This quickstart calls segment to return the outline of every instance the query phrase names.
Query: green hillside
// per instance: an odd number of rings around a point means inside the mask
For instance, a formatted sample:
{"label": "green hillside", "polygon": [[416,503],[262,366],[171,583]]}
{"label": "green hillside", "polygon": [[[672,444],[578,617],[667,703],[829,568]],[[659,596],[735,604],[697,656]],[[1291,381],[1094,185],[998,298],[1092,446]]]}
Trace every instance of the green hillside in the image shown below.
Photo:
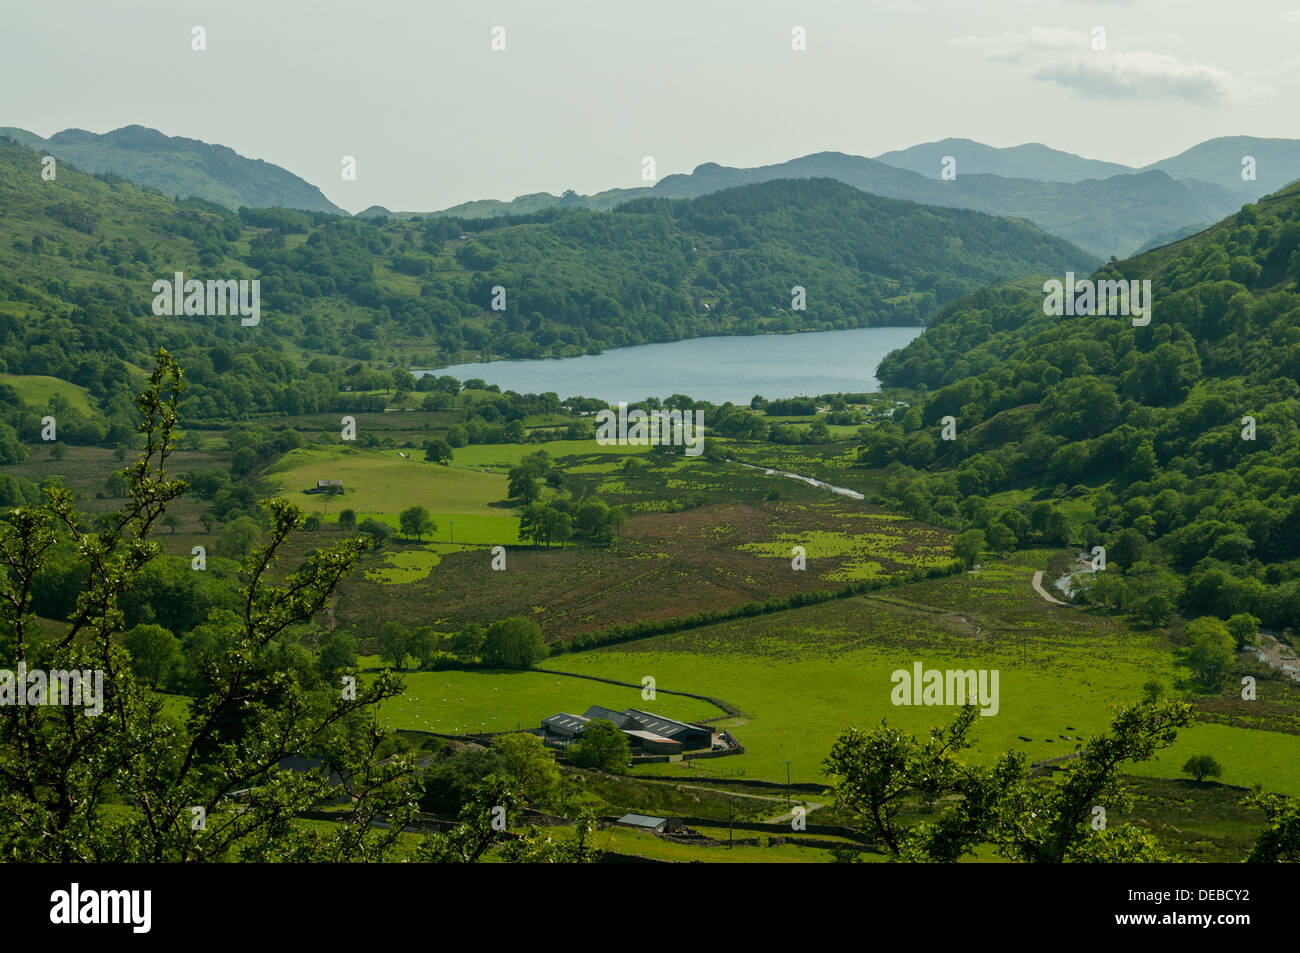
{"label": "green hillside", "polygon": [[[424,367],[487,356],[533,357],[581,354],[609,347],[708,335],[921,323],[942,304],[990,281],[1089,265],[1088,255],[1021,222],[876,198],[835,182],[774,182],[691,201],[641,201],[609,214],[566,209],[501,220],[366,221],[279,209],[231,211],[200,199],[173,200],[110,176],[93,176],[65,165],[54,182],[40,177],[40,154],[0,139],[0,341],[0,373],[52,376],[85,387],[111,421],[127,427],[130,365],[145,366],[161,345],[186,359],[190,419],[239,419],[262,412],[312,413],[333,408],[343,388],[343,360]],[[262,319],[245,328],[236,316],[153,315],[153,282],[180,272],[190,279],[260,279]],[[790,310],[796,284],[807,289],[807,310]],[[358,393],[392,386],[390,370],[374,387],[350,380]],[[492,310],[494,286],[506,291],[505,311]],[[346,406],[364,410],[357,395]]]}
{"label": "green hillside", "polygon": [[39,375],[23,376],[8,374],[0,374],[0,384],[6,385],[13,389],[23,403],[32,408],[43,408],[48,406],[53,398],[60,397],[79,412],[87,416],[94,415],[94,409],[85,388],[57,378]]}
{"label": "green hillside", "polygon": [[[1300,296],[1300,186],[1293,186],[1188,239],[1103,268],[1095,278],[1150,279],[1154,304],[1150,325],[1136,328],[1127,316],[1046,316],[1042,291],[1006,288],[983,291],[951,305],[921,337],[886,359],[877,374],[889,385],[919,389],[921,399],[898,420],[875,428],[860,452],[866,466],[896,464],[925,471],[908,483],[908,510],[921,518],[943,497],[959,501],[963,515],[1001,548],[1027,538],[1107,548],[1114,570],[1099,577],[1088,598],[1159,622],[1175,606],[1189,616],[1249,613],[1278,630],[1300,626]],[[940,440],[939,421],[950,414],[958,422],[957,440]]]}

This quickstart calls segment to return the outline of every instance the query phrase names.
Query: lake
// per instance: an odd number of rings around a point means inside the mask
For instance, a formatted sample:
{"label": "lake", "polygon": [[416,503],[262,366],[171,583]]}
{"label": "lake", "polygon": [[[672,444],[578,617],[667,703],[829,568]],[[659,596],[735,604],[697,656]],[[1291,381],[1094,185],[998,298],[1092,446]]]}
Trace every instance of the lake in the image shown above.
{"label": "lake", "polygon": [[509,360],[464,364],[414,373],[418,377],[425,374],[446,375],[462,380],[477,378],[520,393],[555,392],[561,398],[586,395],[613,403],[682,394],[719,404],[727,401],[747,405],[755,393],[770,398],[825,394],[871,392],[880,389],[874,373],[884,355],[913,341],[923,330],[918,327],[880,327],[836,331],[701,338],[607,350],[601,354],[557,359]]}

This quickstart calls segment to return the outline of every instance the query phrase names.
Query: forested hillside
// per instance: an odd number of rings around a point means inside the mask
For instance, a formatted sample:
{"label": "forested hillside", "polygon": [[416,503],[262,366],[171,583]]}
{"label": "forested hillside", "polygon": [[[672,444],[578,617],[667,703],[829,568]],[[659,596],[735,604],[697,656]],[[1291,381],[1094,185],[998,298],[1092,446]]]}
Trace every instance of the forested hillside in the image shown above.
{"label": "forested hillside", "polygon": [[[293,413],[330,409],[344,387],[344,362],[373,362],[409,381],[408,370],[486,356],[535,357],[588,353],[609,347],[706,335],[920,323],[941,304],[997,279],[1087,266],[1090,259],[1076,248],[1020,222],[875,198],[834,182],[775,182],[690,201],[640,200],[612,214],[558,209],[519,219],[414,222],[366,221],[280,209],[231,211],[198,199],[176,201],[110,176],[90,176],[64,164],[53,182],[41,179],[40,154],[0,139],[0,363],[0,373],[53,376],[87,388],[108,420],[126,427],[130,412],[128,379],[159,345],[182,357],[192,386],[186,393],[188,418],[213,422],[276,410]],[[154,316],[152,283],[180,271],[189,279],[260,279],[262,319],[255,328],[221,316]],[[790,310],[795,285],[807,289],[807,310]],[[505,289],[504,311],[492,310],[494,287]]]}
{"label": "forested hillside", "polygon": [[[1101,573],[1088,597],[1161,623],[1175,605],[1189,615],[1251,613],[1271,627],[1300,627],[1300,292],[1300,187],[1294,186],[1250,206],[1205,233],[1101,269],[1096,278],[1151,279],[1154,303],[1150,325],[1136,328],[1126,316],[1045,316],[1041,289],[984,290],[949,306],[920,338],[885,360],[877,374],[888,385],[917,389],[918,401],[897,421],[872,430],[860,452],[864,465],[899,467],[892,491],[916,516],[957,505],[969,524],[983,531],[995,551],[1029,540],[1107,546],[1114,573]],[[956,418],[957,440],[942,441],[939,421],[948,414]]]}

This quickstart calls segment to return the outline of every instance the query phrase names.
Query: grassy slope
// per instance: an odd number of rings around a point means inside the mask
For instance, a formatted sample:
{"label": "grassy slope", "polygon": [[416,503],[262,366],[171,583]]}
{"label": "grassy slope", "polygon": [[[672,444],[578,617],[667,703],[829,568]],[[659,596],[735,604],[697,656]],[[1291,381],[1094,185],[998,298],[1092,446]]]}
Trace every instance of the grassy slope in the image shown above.
{"label": "grassy slope", "polygon": [[88,391],[84,388],[67,381],[52,377],[40,375],[16,375],[0,373],[0,382],[13,388],[23,402],[34,409],[44,409],[55,394],[59,394],[66,398],[73,407],[88,417],[93,417],[95,413]]}
{"label": "grassy slope", "polygon": [[581,714],[594,704],[617,710],[639,708],[688,721],[716,717],[722,712],[716,707],[700,700],[660,693],[652,702],[642,698],[642,690],[536,672],[441,671],[404,674],[405,694],[382,705],[381,719],[390,727],[418,729],[443,733],[508,731],[536,728],[543,717],[562,712]]}

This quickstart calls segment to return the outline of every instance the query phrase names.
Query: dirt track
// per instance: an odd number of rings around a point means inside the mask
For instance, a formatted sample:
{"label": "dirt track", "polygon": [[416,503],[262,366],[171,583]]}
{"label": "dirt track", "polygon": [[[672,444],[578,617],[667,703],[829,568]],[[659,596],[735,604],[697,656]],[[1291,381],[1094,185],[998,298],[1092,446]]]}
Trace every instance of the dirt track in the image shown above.
{"label": "dirt track", "polygon": [[1035,571],[1032,581],[1032,585],[1036,592],[1049,602],[1058,605],[1067,605],[1069,604],[1052,596],[1043,588],[1042,584],[1043,570]]}

